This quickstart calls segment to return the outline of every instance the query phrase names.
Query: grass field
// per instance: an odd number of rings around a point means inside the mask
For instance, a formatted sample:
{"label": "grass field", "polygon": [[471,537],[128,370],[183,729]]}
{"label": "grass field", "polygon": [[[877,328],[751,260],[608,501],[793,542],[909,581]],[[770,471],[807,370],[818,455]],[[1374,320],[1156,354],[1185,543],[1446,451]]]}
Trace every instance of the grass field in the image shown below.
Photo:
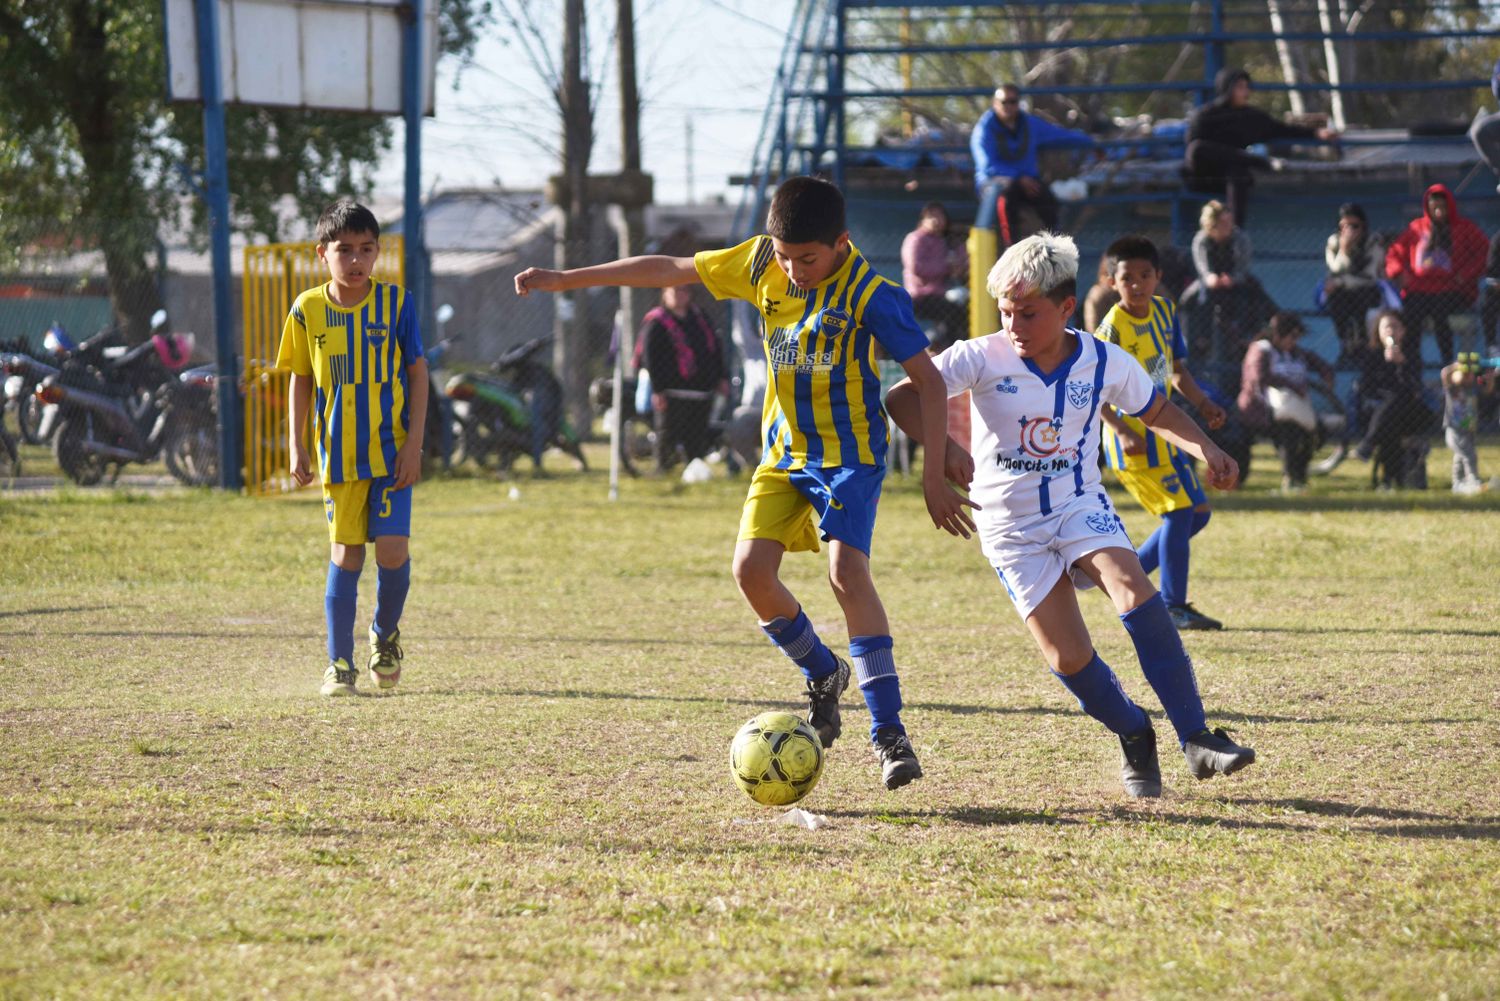
{"label": "grass field", "polygon": [[[757,710],[799,706],[800,675],[765,643],[727,573],[743,483],[630,482],[610,504],[601,473],[518,480],[519,499],[492,481],[462,478],[424,483],[418,495],[404,681],[399,696],[320,700],[326,548],[316,496],[260,501],[193,492],[0,496],[6,558],[0,615],[0,997],[961,998],[976,997],[1495,998],[1500,971],[1500,497],[1451,498],[1439,449],[1428,494],[1369,494],[1364,466],[1347,466],[1303,498],[1276,497],[1268,455],[1195,543],[1194,602],[1231,628],[1187,637],[1211,719],[1260,751],[1257,765],[1233,778],[1194,783],[1176,752],[1164,747],[1165,798],[1127,802],[1118,786],[1117,744],[1052,680],[977,549],[931,529],[914,481],[889,484],[876,539],[876,574],[893,620],[911,730],[928,777],[889,793],[859,735],[869,716],[846,701],[846,733],[805,807],[832,820],[817,832],[776,824],[728,781],[728,738]],[[1098,646],[1135,699],[1157,709],[1105,598],[1081,598]],[[788,578],[826,638],[845,640],[819,557],[788,558]],[[1128,500],[1120,505],[1137,540],[1151,524]],[[362,580],[361,622],[375,591],[370,572]],[[1489,447],[1480,465],[1500,472],[1500,449]]]}

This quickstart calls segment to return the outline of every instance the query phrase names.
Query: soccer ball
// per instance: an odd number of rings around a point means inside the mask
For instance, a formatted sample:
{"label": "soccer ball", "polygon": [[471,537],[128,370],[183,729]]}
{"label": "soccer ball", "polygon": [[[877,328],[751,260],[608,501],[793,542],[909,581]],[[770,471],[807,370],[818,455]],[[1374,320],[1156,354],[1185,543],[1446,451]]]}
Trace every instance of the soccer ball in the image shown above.
{"label": "soccer ball", "polygon": [[760,714],[746,723],[733,738],[730,750],[730,767],[735,783],[758,803],[770,806],[786,805],[800,801],[816,784],[823,768],[823,747],[818,736],[808,723],[792,713],[773,711]]}

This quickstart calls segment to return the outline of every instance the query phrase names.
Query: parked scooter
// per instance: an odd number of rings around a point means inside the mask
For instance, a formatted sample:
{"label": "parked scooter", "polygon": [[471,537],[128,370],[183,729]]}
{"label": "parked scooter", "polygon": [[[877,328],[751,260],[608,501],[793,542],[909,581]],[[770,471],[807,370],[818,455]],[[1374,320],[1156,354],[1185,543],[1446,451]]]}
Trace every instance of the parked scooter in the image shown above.
{"label": "parked scooter", "polygon": [[43,350],[40,355],[23,343],[9,344],[5,353],[0,356],[0,366],[5,372],[5,406],[16,414],[19,437],[27,444],[44,445],[50,442],[57,426],[58,412],[56,405],[45,404],[37,398],[35,391],[42,380],[57,373],[65,360],[81,352],[90,357],[102,359],[104,350],[121,343],[121,335],[116,327],[107,327],[81,345],[75,342],[61,324],[53,324],[43,336]]}
{"label": "parked scooter", "polygon": [[159,309],[152,319],[152,335],[146,342],[128,349],[79,350],[67,359],[57,374],[45,377],[35,393],[43,403],[58,406],[60,418],[53,441],[54,454],[64,473],[81,486],[99,483],[110,470],[113,481],[125,462],[148,462],[160,455],[174,421],[184,419],[195,402],[201,405],[203,391],[177,377],[191,356],[192,334],[166,334],[166,312]]}
{"label": "parked scooter", "polygon": [[446,385],[445,394],[454,401],[454,410],[463,428],[464,451],[483,467],[495,466],[507,471],[519,455],[530,454],[535,468],[541,469],[543,452],[555,446],[573,457],[580,469],[587,469],[579,438],[563,412],[561,385],[548,367],[535,359],[538,353],[552,342],[550,335],[532,339],[505,353],[491,367],[492,373],[467,373],[454,376]]}

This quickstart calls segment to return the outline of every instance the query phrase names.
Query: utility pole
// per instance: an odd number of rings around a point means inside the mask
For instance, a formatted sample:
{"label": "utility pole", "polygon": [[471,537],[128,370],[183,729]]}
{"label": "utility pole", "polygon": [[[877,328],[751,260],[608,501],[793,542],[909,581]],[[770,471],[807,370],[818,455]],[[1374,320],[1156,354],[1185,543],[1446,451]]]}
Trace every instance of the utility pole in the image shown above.
{"label": "utility pole", "polygon": [[[633,0],[617,0],[617,60],[619,68],[621,148],[622,152],[622,178],[633,178],[641,176],[640,106],[636,75]],[[634,358],[634,339],[646,311],[647,291],[622,287],[620,307],[624,320],[619,349],[628,358]],[[624,225],[621,230],[619,251],[621,257],[633,257],[642,253],[645,245],[644,202],[635,201],[620,204],[624,214]]]}
{"label": "utility pole", "polygon": [[695,202],[694,183],[694,167],[693,158],[694,128],[692,119],[690,115],[685,118],[685,151],[686,187],[686,202],[691,205]]}
{"label": "utility pole", "polygon": [[[563,144],[562,191],[555,192],[553,201],[563,209],[554,258],[559,268],[568,269],[585,264],[589,229],[588,167],[592,152],[593,114],[583,68],[584,0],[566,0],[564,14],[563,74],[557,95],[562,115]],[[557,296],[554,326],[554,364],[563,386],[565,406],[577,427],[589,426],[588,387],[587,315],[583,296],[570,292]]]}

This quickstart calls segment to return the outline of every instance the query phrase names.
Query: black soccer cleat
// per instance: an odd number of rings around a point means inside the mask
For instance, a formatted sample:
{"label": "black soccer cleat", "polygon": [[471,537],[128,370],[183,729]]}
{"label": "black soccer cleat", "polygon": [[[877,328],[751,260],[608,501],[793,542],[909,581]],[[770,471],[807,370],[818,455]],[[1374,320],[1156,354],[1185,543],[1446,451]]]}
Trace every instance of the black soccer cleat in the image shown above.
{"label": "black soccer cleat", "polygon": [[1257,759],[1254,749],[1235,744],[1222,727],[1211,731],[1205,729],[1187,739],[1183,749],[1190,772],[1197,779],[1208,779],[1217,774],[1228,775],[1253,763]]}
{"label": "black soccer cleat", "polygon": [[1155,732],[1149,723],[1145,728],[1135,733],[1118,737],[1122,750],[1121,778],[1127,795],[1133,798],[1159,798],[1162,792],[1162,780]]}
{"label": "black soccer cleat", "polygon": [[922,777],[923,772],[907,736],[895,727],[882,727],[873,738],[873,749],[882,766],[882,777],[887,790],[894,790]]}
{"label": "black soccer cleat", "polygon": [[806,686],[809,709],[807,721],[817,733],[824,748],[829,749],[842,732],[839,699],[849,684],[851,673],[850,665],[841,657],[834,655],[837,665],[834,671],[820,678],[806,680]]}
{"label": "black soccer cleat", "polygon": [[1221,630],[1223,626],[1222,622],[1199,612],[1190,604],[1168,606],[1169,614],[1178,631],[1197,630]]}

